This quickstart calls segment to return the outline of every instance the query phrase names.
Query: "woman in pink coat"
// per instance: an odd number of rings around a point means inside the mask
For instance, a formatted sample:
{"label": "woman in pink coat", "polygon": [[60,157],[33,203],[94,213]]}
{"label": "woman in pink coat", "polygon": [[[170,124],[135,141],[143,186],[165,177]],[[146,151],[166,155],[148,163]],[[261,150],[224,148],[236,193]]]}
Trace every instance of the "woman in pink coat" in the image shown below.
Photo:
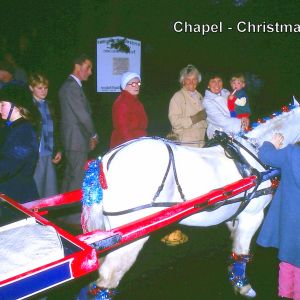
{"label": "woman in pink coat", "polygon": [[113,131],[111,137],[110,144],[110,148],[116,147],[118,145],[130,140],[141,137],[146,136],[147,134],[148,119],[143,105],[140,101],[138,97],[139,92],[141,84],[141,78],[137,73],[127,72],[122,75],[121,82],[121,86],[122,90],[120,94],[115,101],[113,105],[112,111]]}

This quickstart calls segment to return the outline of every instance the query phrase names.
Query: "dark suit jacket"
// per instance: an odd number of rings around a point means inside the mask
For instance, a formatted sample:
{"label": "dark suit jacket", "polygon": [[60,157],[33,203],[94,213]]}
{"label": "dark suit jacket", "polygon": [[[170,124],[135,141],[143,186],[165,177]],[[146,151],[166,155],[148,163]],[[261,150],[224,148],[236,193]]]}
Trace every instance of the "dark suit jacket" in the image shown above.
{"label": "dark suit jacket", "polygon": [[88,101],[82,89],[78,84],[73,77],[69,76],[65,82],[64,82],[59,91],[59,98],[61,110],[61,133],[62,141],[65,151],[70,151],[89,152],[89,140],[96,134],[91,115],[91,109]]}

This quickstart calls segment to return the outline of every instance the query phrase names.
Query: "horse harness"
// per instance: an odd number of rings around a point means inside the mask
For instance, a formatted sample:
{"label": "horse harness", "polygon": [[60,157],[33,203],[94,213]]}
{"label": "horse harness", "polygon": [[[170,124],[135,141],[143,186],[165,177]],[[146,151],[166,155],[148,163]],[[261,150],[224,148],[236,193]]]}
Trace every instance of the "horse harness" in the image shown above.
{"label": "horse harness", "polygon": [[[185,197],[183,193],[182,188],[179,182],[176,168],[174,155],[172,147],[170,145],[170,141],[166,139],[159,137],[143,137],[138,140],[145,139],[154,139],[158,140],[163,141],[168,151],[169,157],[168,164],[164,175],[161,183],[153,197],[152,202],[147,204],[136,207],[129,209],[117,212],[108,212],[104,211],[104,215],[109,216],[116,216],[133,212],[143,209],[157,207],[170,207],[174,205],[181,203],[179,202],[155,202],[156,198],[157,199],[164,187],[165,182],[172,166],[173,174],[177,189],[183,201],[186,201]],[[112,160],[120,150],[129,145],[137,141],[133,140],[117,147],[116,151],[112,155],[109,159],[107,165],[107,169],[109,169],[109,166]]]}
{"label": "horse harness", "polygon": [[245,209],[252,199],[265,195],[272,194],[276,188],[272,186],[258,190],[258,188],[262,181],[264,172],[260,172],[256,169],[251,166],[241,153],[238,147],[242,148],[244,150],[249,154],[266,170],[272,170],[268,166],[264,164],[250,151],[242,144],[238,141],[225,133],[217,130],[214,135],[213,139],[209,140],[204,147],[210,147],[219,145],[223,147],[226,157],[233,160],[240,174],[244,178],[253,175],[255,175],[257,178],[256,184],[253,190],[248,195],[246,190],[244,196],[236,198],[230,198],[224,201],[217,203],[210,208],[205,209],[208,211],[212,211],[224,205],[229,204],[240,202],[241,203],[235,214],[225,221],[225,222],[233,220],[234,221],[239,214]]}
{"label": "horse harness", "polygon": [[[204,147],[211,147],[221,145],[224,149],[226,157],[233,159],[238,170],[243,178],[253,175],[257,176],[257,182],[253,190],[248,195],[246,190],[243,197],[231,198],[219,202],[212,206],[205,209],[205,211],[211,211],[215,210],[221,206],[241,202],[241,203],[238,209],[232,217],[225,221],[235,220],[238,215],[244,210],[249,203],[251,199],[264,195],[266,195],[274,192],[274,187],[270,187],[258,190],[259,185],[262,181],[262,174],[250,165],[241,153],[237,146],[241,147],[251,155],[255,159],[267,170],[269,168],[262,163],[259,159],[238,141],[230,137],[225,132],[216,131],[213,139],[209,140]],[[104,215],[109,216],[117,216],[137,211],[148,208],[163,207],[170,207],[182,202],[155,202],[163,189],[166,180],[172,166],[174,179],[179,193],[183,202],[186,201],[183,191],[178,179],[173,150],[170,144],[172,141],[159,137],[143,137],[138,140],[145,139],[154,139],[162,141],[168,150],[169,158],[167,167],[161,183],[153,197],[152,202],[147,204],[116,212],[111,212],[103,211]],[[132,140],[113,149],[114,152],[109,159],[107,165],[107,171],[111,163],[116,154],[127,146],[137,141],[137,140]]]}

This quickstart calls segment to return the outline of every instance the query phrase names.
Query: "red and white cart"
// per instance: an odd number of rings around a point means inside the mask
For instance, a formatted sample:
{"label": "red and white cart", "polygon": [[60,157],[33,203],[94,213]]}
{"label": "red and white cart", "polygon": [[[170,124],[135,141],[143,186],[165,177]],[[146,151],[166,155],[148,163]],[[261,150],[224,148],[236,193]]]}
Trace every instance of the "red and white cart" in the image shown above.
{"label": "red and white cart", "polygon": [[[0,299],[23,299],[87,274],[99,268],[98,256],[122,245],[148,235],[152,232],[189,216],[216,204],[220,205],[227,200],[257,185],[257,176],[250,176],[196,198],[162,210],[154,214],[108,231],[95,231],[76,236],[71,234],[43,217],[49,207],[62,206],[80,201],[83,195],[80,190],[54,196],[30,202],[22,205],[0,193],[0,232],[1,250],[3,246],[3,242],[16,234],[16,238],[6,245],[2,252],[8,257],[12,257],[16,266],[11,267],[11,262],[5,259],[0,280]],[[43,241],[45,237],[50,241],[50,250]],[[30,226],[35,234],[27,233]],[[41,244],[41,251],[39,249],[34,243]],[[42,258],[39,252],[46,250]],[[22,262],[26,261],[20,267],[18,262]],[[26,262],[27,256],[32,258]],[[51,250],[53,246],[58,251]]]}

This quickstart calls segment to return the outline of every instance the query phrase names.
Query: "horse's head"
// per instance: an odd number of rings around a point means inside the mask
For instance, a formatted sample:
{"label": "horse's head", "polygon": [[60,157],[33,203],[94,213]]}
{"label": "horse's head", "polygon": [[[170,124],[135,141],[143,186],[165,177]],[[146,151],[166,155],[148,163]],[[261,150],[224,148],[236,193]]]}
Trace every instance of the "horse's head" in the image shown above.
{"label": "horse's head", "polygon": [[252,138],[259,147],[265,141],[270,141],[274,133],[278,132],[284,134],[284,142],[283,146],[300,141],[300,107],[298,103],[294,97],[293,104],[290,104],[287,106],[282,107],[281,111],[273,113],[270,117],[266,117],[258,120],[258,122],[252,124],[252,129],[244,135],[251,140]]}

